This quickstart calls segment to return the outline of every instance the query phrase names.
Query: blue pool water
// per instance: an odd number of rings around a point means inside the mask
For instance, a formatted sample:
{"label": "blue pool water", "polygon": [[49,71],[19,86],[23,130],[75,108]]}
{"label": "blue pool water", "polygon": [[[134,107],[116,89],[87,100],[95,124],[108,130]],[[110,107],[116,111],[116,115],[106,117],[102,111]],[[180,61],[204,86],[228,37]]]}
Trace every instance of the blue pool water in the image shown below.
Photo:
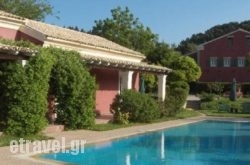
{"label": "blue pool water", "polygon": [[51,159],[68,163],[83,165],[250,165],[250,123],[246,122],[232,122],[210,121],[205,121],[155,132],[119,139],[104,143],[87,146],[84,149],[84,153],[76,155],[57,153],[45,154],[41,156],[42,158]]}

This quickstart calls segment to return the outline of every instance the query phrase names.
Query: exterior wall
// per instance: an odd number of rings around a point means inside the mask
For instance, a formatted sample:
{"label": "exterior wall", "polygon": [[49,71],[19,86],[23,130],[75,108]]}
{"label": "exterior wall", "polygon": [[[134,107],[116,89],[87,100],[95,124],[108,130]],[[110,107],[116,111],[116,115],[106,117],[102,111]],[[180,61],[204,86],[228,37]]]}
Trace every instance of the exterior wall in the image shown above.
{"label": "exterior wall", "polygon": [[18,30],[16,40],[27,40],[37,45],[43,45],[43,41],[40,41],[26,34],[19,31]]}
{"label": "exterior wall", "polygon": [[139,72],[134,72],[133,75],[132,85],[132,89],[137,90],[135,91],[139,91],[139,83],[140,79],[139,76]]}
{"label": "exterior wall", "polygon": [[33,43],[38,45],[42,45],[43,43],[43,42],[36,39],[28,35],[17,30],[5,28],[1,28],[0,26],[0,38],[8,39],[13,40],[27,40]]}
{"label": "exterior wall", "polygon": [[118,93],[119,89],[119,72],[120,71],[111,69],[103,68],[92,68],[91,71],[92,75],[95,76],[97,85],[96,98],[96,106],[95,108],[101,115],[105,115],[110,114],[110,105],[113,101],[113,100]]}
{"label": "exterior wall", "polygon": [[[199,64],[202,70],[202,75],[199,81],[202,82],[232,82],[233,78],[236,78],[237,82],[249,82],[250,80],[250,76],[248,76],[250,73],[250,68],[249,70],[246,66],[244,67],[239,67],[235,65],[231,65],[230,67],[224,67],[223,65],[223,57],[231,57],[231,62],[235,61],[238,57],[244,57],[246,58],[250,51],[250,43],[248,39],[247,41],[247,37],[249,37],[249,33],[239,30],[229,35],[215,40],[208,43],[204,45],[203,50],[200,50],[198,53],[199,60]],[[222,63],[222,65],[220,64],[216,67],[210,67],[210,57],[217,57],[219,63]],[[233,45],[228,44],[228,36],[232,37],[233,39]]]}
{"label": "exterior wall", "polygon": [[3,38],[7,39],[16,40],[18,31],[13,29],[9,29],[0,27],[0,37]]}

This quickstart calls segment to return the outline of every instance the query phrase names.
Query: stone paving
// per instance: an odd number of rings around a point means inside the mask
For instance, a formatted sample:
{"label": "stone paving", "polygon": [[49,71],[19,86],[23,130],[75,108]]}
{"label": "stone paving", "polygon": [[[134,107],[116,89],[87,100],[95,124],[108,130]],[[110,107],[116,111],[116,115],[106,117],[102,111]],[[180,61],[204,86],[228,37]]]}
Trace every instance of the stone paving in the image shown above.
{"label": "stone paving", "polygon": [[[102,132],[96,131],[83,130],[71,131],[66,131],[59,133],[51,133],[46,135],[54,137],[56,141],[57,140],[61,141],[64,136],[65,140],[66,147],[69,147],[71,140],[86,140],[87,144],[108,141],[112,139],[129,136],[147,132],[150,131],[160,130],[163,129],[182,125],[186,124],[200,121],[205,120],[211,118],[204,116],[198,116],[200,117],[195,117],[186,119],[182,119],[169,121],[158,123],[149,124],[118,129],[107,131],[100,131]],[[35,153],[28,154],[18,153],[14,154],[10,152],[10,147],[8,146],[6,147],[0,147],[0,164],[7,165],[16,165],[14,164],[23,165],[43,165],[64,164],[60,162],[51,161],[39,158],[37,154]],[[31,144],[29,148],[24,147],[26,151],[28,148],[31,152],[33,148]]]}

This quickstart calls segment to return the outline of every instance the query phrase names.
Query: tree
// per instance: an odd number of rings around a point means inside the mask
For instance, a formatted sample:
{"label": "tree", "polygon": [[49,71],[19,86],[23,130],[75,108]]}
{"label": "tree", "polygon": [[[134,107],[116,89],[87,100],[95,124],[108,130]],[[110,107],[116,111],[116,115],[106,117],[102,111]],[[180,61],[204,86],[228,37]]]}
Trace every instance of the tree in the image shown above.
{"label": "tree", "polygon": [[171,60],[173,56],[172,55],[172,51],[167,43],[161,42],[157,42],[154,47],[147,55],[147,59],[149,63],[158,64],[166,66],[169,66],[169,63],[171,63]]}
{"label": "tree", "polygon": [[154,49],[148,54],[147,59],[150,63],[157,64],[167,67],[171,68],[171,69],[175,70],[175,71],[171,73],[169,78],[174,80],[190,82],[195,81],[201,76],[201,70],[197,63],[191,58],[187,56],[183,56],[180,52],[175,51],[174,49],[169,47],[168,44],[164,43],[157,43]]}
{"label": "tree", "polygon": [[1,0],[0,3],[0,10],[1,10],[17,15],[27,18],[40,21],[44,19],[46,15],[52,15],[53,13],[53,7],[46,1],[48,0]]}
{"label": "tree", "polygon": [[85,32],[85,31],[82,27],[81,29],[79,28],[78,27],[78,26],[70,26],[66,27],[66,28],[80,32]]}
{"label": "tree", "polygon": [[145,27],[140,23],[138,18],[134,18],[133,14],[130,11],[127,6],[123,11],[121,7],[117,7],[117,8],[111,10],[112,16],[112,18],[105,18],[107,19],[95,21],[95,26],[92,28],[91,33],[108,39],[114,42],[124,46],[131,49],[142,52],[142,53],[146,54],[153,48],[155,43],[158,39],[158,36],[155,34],[153,34],[149,27]]}
{"label": "tree", "polygon": [[185,76],[185,80],[188,82],[196,81],[201,75],[201,70],[200,68],[195,61],[191,57],[185,56],[178,56],[180,57],[176,58],[170,66],[171,69],[176,70],[183,72]]}

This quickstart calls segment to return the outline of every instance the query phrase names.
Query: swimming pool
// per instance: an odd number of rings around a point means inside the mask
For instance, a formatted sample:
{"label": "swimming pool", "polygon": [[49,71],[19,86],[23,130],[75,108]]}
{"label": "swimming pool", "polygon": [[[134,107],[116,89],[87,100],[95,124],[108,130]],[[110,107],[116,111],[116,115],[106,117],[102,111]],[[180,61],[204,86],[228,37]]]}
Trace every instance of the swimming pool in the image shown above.
{"label": "swimming pool", "polygon": [[250,122],[232,122],[210,121],[204,121],[196,123],[150,133],[119,139],[104,143],[85,146],[83,154],[73,155],[64,153],[50,154],[45,154],[41,156],[42,158],[62,161],[65,163],[70,163],[82,165],[164,165],[242,165],[250,165]]}

